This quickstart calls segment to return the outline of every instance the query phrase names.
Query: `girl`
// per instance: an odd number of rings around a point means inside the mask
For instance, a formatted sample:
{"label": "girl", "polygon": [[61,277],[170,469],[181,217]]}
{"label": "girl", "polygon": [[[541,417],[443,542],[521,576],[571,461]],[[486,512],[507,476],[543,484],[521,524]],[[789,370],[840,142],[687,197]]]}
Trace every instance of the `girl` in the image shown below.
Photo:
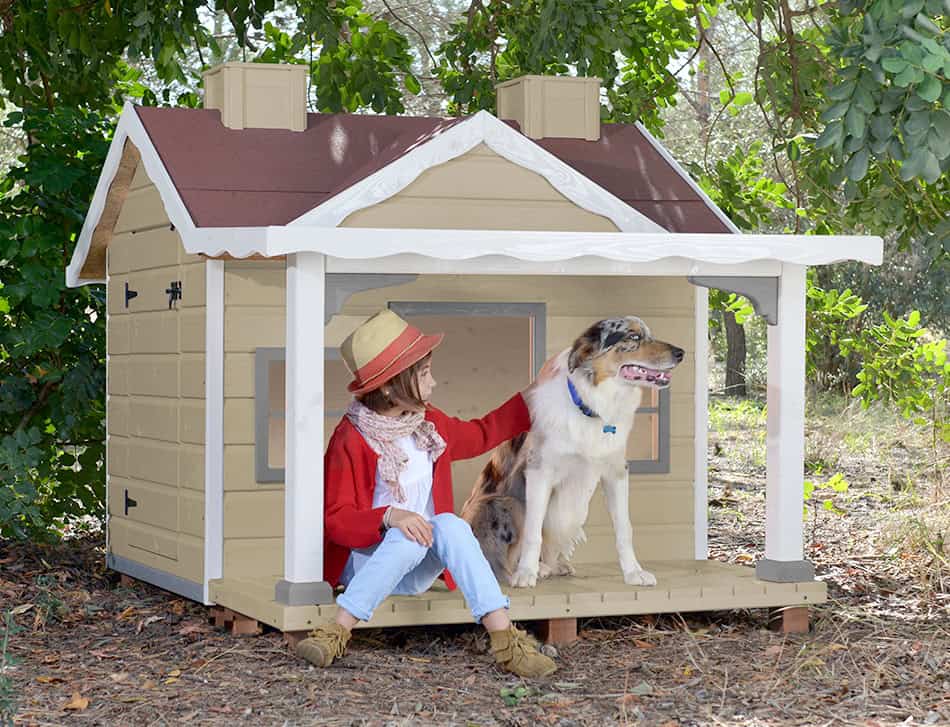
{"label": "girl", "polygon": [[[482,623],[489,632],[492,652],[501,668],[524,677],[545,676],[555,672],[556,663],[538,651],[536,642],[512,625],[507,615],[508,604],[468,524],[453,514],[451,461],[478,456],[530,428],[530,416],[521,393],[481,419],[463,422],[427,405],[435,383],[431,370],[431,351],[442,342],[443,334],[426,335],[387,309],[365,321],[343,343],[340,354],[355,379],[348,388],[355,398],[331,437],[325,457],[325,578],[333,587],[341,583],[347,588],[337,599],[336,623],[321,625],[297,646],[298,655],[318,666],[327,666],[344,653],[354,625],[370,619],[374,610],[389,594],[412,595],[425,592],[446,568],[445,579],[451,589],[457,581],[476,622]],[[535,383],[553,376],[553,363],[547,363]]]}

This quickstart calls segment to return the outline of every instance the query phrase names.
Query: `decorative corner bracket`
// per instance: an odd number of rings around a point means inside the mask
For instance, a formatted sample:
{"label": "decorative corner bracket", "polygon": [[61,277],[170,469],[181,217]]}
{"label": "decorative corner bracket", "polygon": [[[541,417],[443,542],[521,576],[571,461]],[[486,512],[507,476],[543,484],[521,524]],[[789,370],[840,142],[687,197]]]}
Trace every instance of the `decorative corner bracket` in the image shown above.
{"label": "decorative corner bracket", "polygon": [[339,313],[346,301],[355,293],[380,288],[391,287],[413,282],[418,276],[414,274],[330,273],[326,275],[325,314],[325,324],[329,322],[333,315]]}
{"label": "decorative corner bracket", "polygon": [[778,325],[778,301],[779,277],[709,276],[687,276],[688,283],[702,287],[714,288],[742,295],[749,299],[756,313],[763,317],[769,325]]}

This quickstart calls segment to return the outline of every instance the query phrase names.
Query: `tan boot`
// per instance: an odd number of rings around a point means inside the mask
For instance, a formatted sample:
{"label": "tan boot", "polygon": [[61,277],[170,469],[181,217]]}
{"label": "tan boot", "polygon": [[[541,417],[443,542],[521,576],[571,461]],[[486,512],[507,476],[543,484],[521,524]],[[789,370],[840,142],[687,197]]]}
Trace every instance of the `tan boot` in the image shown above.
{"label": "tan boot", "polygon": [[541,677],[550,675],[556,671],[557,665],[553,660],[539,652],[537,641],[521,630],[517,629],[512,624],[505,630],[489,632],[491,644],[490,648],[495,657],[496,661],[502,669],[523,677]]}
{"label": "tan boot", "polygon": [[350,630],[334,622],[322,625],[311,631],[307,638],[298,643],[296,650],[298,656],[317,666],[325,667],[330,666],[336,658],[344,655],[347,644],[351,636]]}

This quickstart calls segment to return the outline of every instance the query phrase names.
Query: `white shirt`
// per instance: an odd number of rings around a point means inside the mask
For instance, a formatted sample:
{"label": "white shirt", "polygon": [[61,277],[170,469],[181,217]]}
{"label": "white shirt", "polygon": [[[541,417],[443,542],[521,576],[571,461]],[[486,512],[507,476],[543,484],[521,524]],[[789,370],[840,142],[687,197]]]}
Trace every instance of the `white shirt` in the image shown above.
{"label": "white shirt", "polygon": [[[402,503],[396,502],[389,488],[377,471],[373,502],[373,508],[389,506],[418,513],[430,521],[435,515],[432,495],[433,473],[433,466],[428,453],[419,449],[410,435],[396,440],[408,457],[407,465],[400,475],[399,481],[407,500]],[[340,580],[346,585],[355,573],[359,571],[372,555],[376,546],[365,549],[352,549]]]}
{"label": "white shirt", "polygon": [[408,457],[408,462],[399,477],[399,482],[406,497],[406,501],[401,503],[395,500],[390,489],[377,472],[372,508],[392,506],[399,509],[415,512],[430,520],[435,516],[432,496],[433,474],[433,466],[428,452],[419,449],[410,435],[395,440]]}

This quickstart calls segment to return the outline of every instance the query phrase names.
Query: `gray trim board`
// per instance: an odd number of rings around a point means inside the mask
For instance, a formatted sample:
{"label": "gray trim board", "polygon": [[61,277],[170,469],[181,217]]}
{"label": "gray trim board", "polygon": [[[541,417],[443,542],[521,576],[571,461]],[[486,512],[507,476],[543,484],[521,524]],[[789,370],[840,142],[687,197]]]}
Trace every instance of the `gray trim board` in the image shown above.
{"label": "gray trim board", "polygon": [[328,582],[312,582],[300,583],[290,582],[282,579],[275,584],[275,602],[290,606],[330,604],[334,603],[334,596],[333,589]]}
{"label": "gray trim board", "polygon": [[659,391],[658,407],[646,407],[638,408],[637,413],[657,413],[658,419],[658,455],[656,460],[645,459],[641,460],[628,460],[627,469],[629,474],[666,474],[670,472],[670,439],[671,435],[670,410],[670,390],[666,388]]}
{"label": "gray trim board", "polygon": [[768,324],[777,326],[778,318],[778,299],[779,277],[710,276],[686,276],[691,284],[707,288],[713,288],[742,295],[749,299],[756,313],[765,318]]}
{"label": "gray trim board", "polygon": [[757,561],[755,568],[756,577],[761,580],[772,582],[804,582],[814,580],[815,572],[814,564],[806,560],[796,561],[778,561],[764,558]]}
{"label": "gray trim board", "polygon": [[278,361],[285,361],[285,347],[262,347],[255,350],[255,368],[254,372],[255,382],[255,448],[254,452],[255,470],[255,478],[258,483],[284,482],[284,469],[270,467],[268,459],[269,449],[269,387],[268,374],[271,363]]}
{"label": "gray trim board", "polygon": [[203,584],[190,581],[112,553],[107,553],[106,564],[108,568],[201,603],[204,603],[204,593]]}

